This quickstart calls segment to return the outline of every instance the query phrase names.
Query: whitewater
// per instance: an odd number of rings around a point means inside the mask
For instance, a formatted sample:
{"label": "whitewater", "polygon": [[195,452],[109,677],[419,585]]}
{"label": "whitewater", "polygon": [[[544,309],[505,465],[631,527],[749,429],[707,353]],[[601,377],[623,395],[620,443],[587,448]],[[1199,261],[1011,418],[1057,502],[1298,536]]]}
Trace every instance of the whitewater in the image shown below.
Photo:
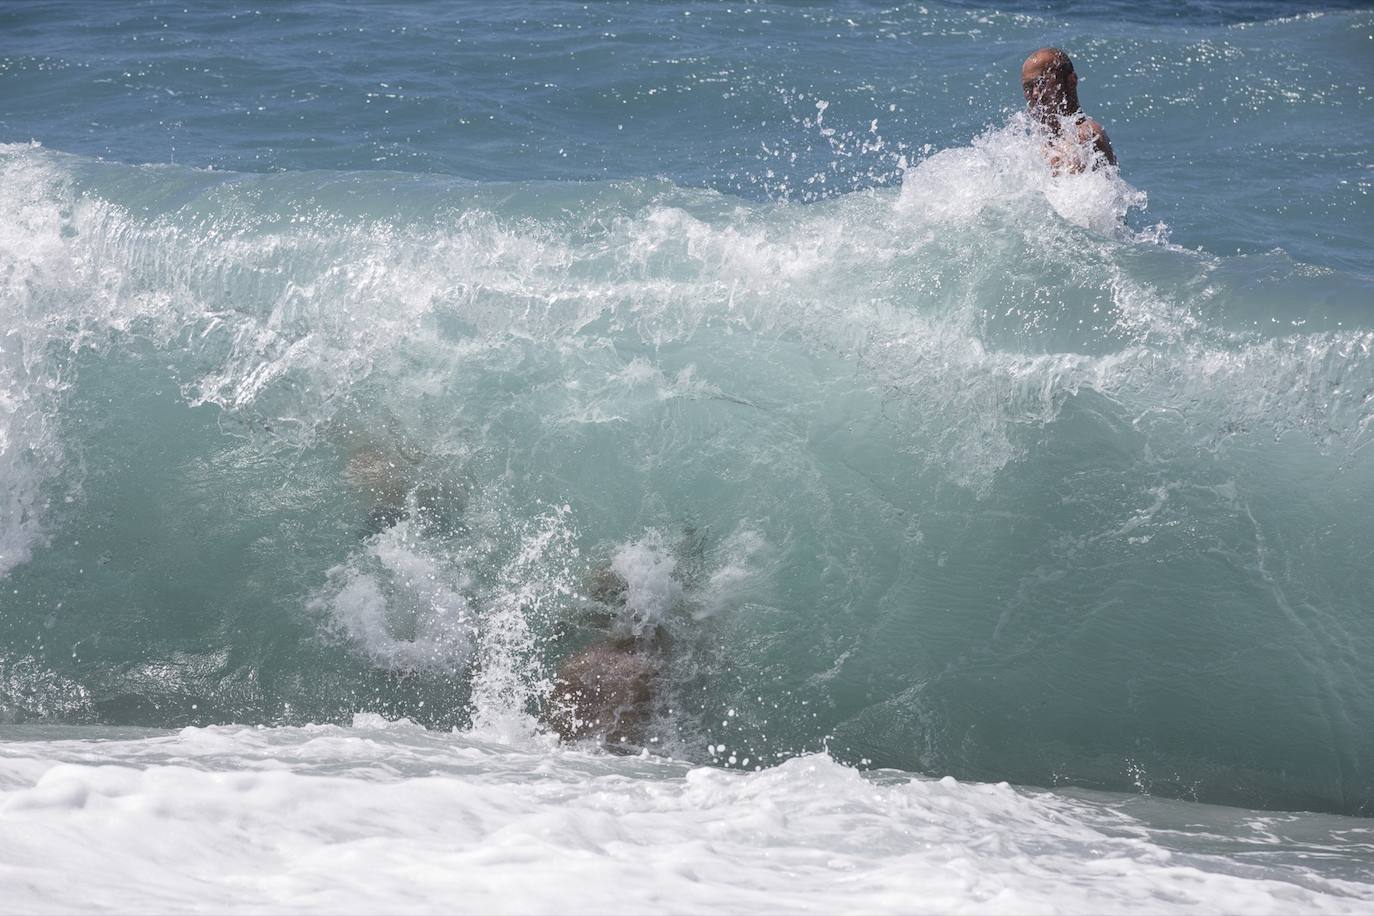
{"label": "whitewater", "polygon": [[800,756],[763,772],[744,773],[667,761],[503,744],[360,715],[349,727],[211,727],[158,735],[81,729],[63,736],[38,729],[0,746],[7,829],[2,840],[8,911],[65,913],[73,910],[291,912],[918,912],[1363,912],[1368,906],[1370,831],[1350,819],[1303,817],[1089,793],[1057,794],[882,771],[864,775],[823,755]]}
{"label": "whitewater", "polygon": [[[850,3],[827,9],[775,4],[341,9],[312,2],[278,9],[23,3],[0,12],[0,893],[0,912],[1367,912],[1374,903],[1374,565],[1374,251],[1373,13],[1354,4],[1070,8]],[[657,635],[656,689],[641,735],[619,747],[557,740],[555,679],[564,660],[611,637]],[[1122,167],[1052,175],[1014,76],[1027,51],[1064,44],[1082,71],[1084,103],[1110,130]]]}

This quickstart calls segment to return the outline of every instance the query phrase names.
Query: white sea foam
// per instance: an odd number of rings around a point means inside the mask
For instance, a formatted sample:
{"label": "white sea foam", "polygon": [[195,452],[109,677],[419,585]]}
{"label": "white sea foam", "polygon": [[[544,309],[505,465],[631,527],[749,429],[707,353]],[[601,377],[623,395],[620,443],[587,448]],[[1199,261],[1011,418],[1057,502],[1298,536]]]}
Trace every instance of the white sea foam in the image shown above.
{"label": "white sea foam", "polygon": [[768,586],[776,559],[777,550],[755,526],[747,522],[741,522],[710,555],[712,563],[698,593],[694,597],[694,614],[699,618],[715,616],[725,610],[753,602],[765,601],[769,596]]}
{"label": "white sea foam", "polygon": [[400,670],[426,669],[453,672],[463,672],[472,659],[476,617],[463,590],[472,584],[463,569],[428,547],[413,530],[416,525],[407,519],[372,536],[355,557],[327,572],[327,583],[309,602],[310,609],[326,615],[331,626],[377,664]]}
{"label": "white sea foam", "polygon": [[0,361],[0,577],[30,558],[32,549],[45,542],[47,506],[41,486],[54,475],[63,455],[54,427],[52,403],[63,379],[43,353],[55,336],[29,302],[31,288],[60,291],[65,284],[60,218],[51,201],[60,179],[24,147],[8,147],[0,151],[14,151],[10,156],[0,155],[0,207],[7,215],[0,223]]}
{"label": "white sea foam", "polygon": [[[1120,219],[1144,199],[1112,170],[1054,176],[1045,169],[1039,140],[1020,116],[961,147],[939,152],[909,167],[901,191],[851,195],[807,207],[744,204],[707,192],[673,190],[648,196],[609,185],[589,190],[584,223],[559,210],[531,219],[477,189],[445,219],[408,222],[398,213],[346,219],[323,212],[290,218],[241,196],[240,183],[206,172],[181,176],[203,186],[194,206],[147,217],[100,195],[105,172],[154,183],[157,175],[21,146],[0,148],[4,200],[13,217],[0,232],[0,293],[6,314],[0,368],[0,573],[27,558],[46,530],[46,486],[66,464],[59,433],[62,396],[72,379],[64,356],[134,336],[160,348],[188,404],[215,404],[267,445],[306,448],[359,383],[385,376],[393,394],[447,394],[457,380],[474,384],[530,359],[565,376],[559,401],[537,405],[549,423],[610,424],[633,420],[654,404],[712,398],[748,405],[754,399],[705,365],[712,347],[733,346],[736,365],[783,341],[861,368],[859,384],[901,395],[889,411],[902,429],[899,444],[956,483],[981,492],[1024,451],[1017,430],[1053,421],[1067,397],[1091,389],[1138,409],[1188,416],[1201,427],[1236,428],[1258,413],[1278,429],[1328,427],[1353,448],[1374,416],[1361,394],[1370,371],[1359,334],[1332,331],[1275,341],[1202,326],[1196,292],[1210,265],[1177,251],[1169,283],[1145,279],[1121,264],[1133,244]],[[639,352],[620,359],[619,347],[692,346],[700,341],[703,358],[669,370]],[[1317,364],[1345,380],[1316,398],[1303,373]],[[281,182],[287,198],[296,176],[247,180]],[[466,329],[457,338],[441,330],[447,321]]]}
{"label": "white sea foam", "polygon": [[682,585],[675,575],[678,561],[661,533],[652,532],[644,538],[620,547],[614,553],[611,563],[612,568],[626,584],[626,626],[633,635],[640,636],[653,627],[665,622],[671,609],[682,593]]}
{"label": "white sea foam", "polygon": [[473,731],[483,737],[509,743],[542,740],[531,713],[548,695],[553,687],[541,664],[540,641],[559,602],[575,593],[577,578],[575,532],[569,521],[569,505],[547,507],[525,523],[516,525],[513,552],[502,560],[498,574],[480,602],[482,607],[480,664],[473,681],[471,705]]}
{"label": "white sea foam", "polygon": [[[1231,820],[1228,810],[1190,805],[1188,828],[1173,827],[1170,802],[1123,813],[1112,796],[1086,800],[995,785],[858,773],[822,756],[801,757],[760,773],[691,767],[665,759],[609,757],[556,749],[510,747],[360,715],[352,728],[207,728],[143,737],[51,730],[0,742],[0,912],[52,913],[101,908],[122,912],[568,912],[1213,913],[1364,913],[1374,901],[1370,870],[1337,849],[1340,832],[1361,830],[1359,821],[1314,816],[1252,817],[1214,836],[1207,825]],[[1297,836],[1305,836],[1306,858],[1281,852]]]}
{"label": "white sea foam", "polygon": [[[1357,450],[1374,430],[1374,339],[1367,330],[1222,326],[1204,312],[1229,295],[1209,259],[1130,238],[1118,221],[1136,195],[1112,172],[1048,176],[1036,138],[1014,124],[911,166],[903,189],[854,194],[804,207],[749,203],[709,192],[640,183],[577,187],[577,208],[547,205],[538,189],[454,186],[451,206],[439,210],[355,175],[363,215],[298,214],[293,199],[314,199],[320,176],[220,176],[177,169],[179,179],[199,187],[186,207],[149,213],[115,199],[159,190],[157,174],[23,147],[0,149],[3,190],[19,221],[0,233],[5,323],[0,386],[0,574],[47,536],[49,493],[78,495],[80,463],[66,460],[118,429],[63,430],[65,401],[83,369],[114,353],[143,352],[188,404],[218,409],[225,428],[269,454],[329,451],[328,431],[345,405],[366,423],[390,414],[405,440],[431,456],[472,455],[480,477],[463,538],[429,538],[414,517],[322,560],[305,581],[322,631],[341,634],[366,661],[394,672],[425,670],[472,681],[474,719],[504,741],[532,733],[527,718],[548,688],[540,657],[541,621],[587,571],[572,547],[580,516],[601,512],[640,629],[681,600],[703,620],[745,607],[765,608],[804,562],[780,549],[792,536],[837,568],[850,564],[849,530],[830,525],[851,498],[924,475],[985,497],[1008,469],[1056,437],[1044,433],[1083,394],[1153,455],[1213,447],[1227,437],[1305,431],[1326,448]],[[690,589],[683,559],[633,533],[678,525],[696,512],[712,513],[713,538]],[[860,540],[900,540],[907,521]],[[324,492],[347,489],[338,474],[315,482]],[[529,527],[556,504],[554,528]],[[521,489],[520,501],[493,498],[501,487]]]}
{"label": "white sea foam", "polygon": [[[1048,202],[1063,220],[1106,236],[1126,235],[1124,220],[1130,210],[1145,208],[1147,195],[1123,181],[1115,167],[1057,173],[1045,168],[1044,135],[1025,113],[1017,113],[1003,126],[978,135],[969,146],[942,150],[905,169],[899,210],[935,224],[973,221],[992,211],[1005,212],[1034,206],[1036,201]],[[1085,161],[1092,161],[1093,150],[1085,149],[1075,151]]]}

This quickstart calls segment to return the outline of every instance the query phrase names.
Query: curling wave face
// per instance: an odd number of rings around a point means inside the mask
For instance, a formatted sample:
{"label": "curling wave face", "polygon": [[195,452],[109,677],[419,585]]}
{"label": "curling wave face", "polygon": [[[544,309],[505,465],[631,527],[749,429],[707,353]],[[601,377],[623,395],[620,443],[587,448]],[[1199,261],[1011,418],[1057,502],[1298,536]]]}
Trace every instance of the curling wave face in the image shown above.
{"label": "curling wave face", "polygon": [[1069,783],[1259,805],[1367,811],[1374,679],[1361,660],[1374,645],[1370,573],[1374,349],[1366,279],[1269,255],[1223,258],[1171,246],[1165,227],[1127,229],[1146,200],[1113,172],[1049,176],[1032,128],[1016,116],[973,141],[911,162],[898,188],[846,194],[806,206],[752,201],[660,181],[479,183],[389,172],[234,173],[107,163],[19,144],[0,148],[0,194],[11,217],[0,231],[0,567],[7,593],[0,619],[0,706],[9,718],[140,724],[326,721],[364,708],[441,726],[476,724],[505,736],[532,731],[556,658],[595,629],[585,615],[603,604],[587,577],[612,569],[633,628],[663,627],[673,640],[655,738],[684,757],[754,767],[825,747],[845,762],[1042,785]]}

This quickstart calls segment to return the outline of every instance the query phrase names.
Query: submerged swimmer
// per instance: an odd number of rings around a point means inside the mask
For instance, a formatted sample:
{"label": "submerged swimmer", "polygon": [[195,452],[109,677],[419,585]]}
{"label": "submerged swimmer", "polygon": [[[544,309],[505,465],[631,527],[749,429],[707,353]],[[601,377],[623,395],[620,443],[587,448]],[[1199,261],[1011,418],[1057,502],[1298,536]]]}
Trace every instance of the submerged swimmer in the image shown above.
{"label": "submerged swimmer", "polygon": [[358,428],[340,424],[334,436],[345,457],[343,479],[363,497],[367,507],[367,517],[360,534],[368,538],[407,520],[414,520],[427,535],[447,535],[462,528],[461,518],[466,506],[466,489],[452,471],[436,465],[434,460],[395,429],[395,422],[384,419]]}
{"label": "submerged swimmer", "polygon": [[[643,607],[632,606],[630,583],[608,562],[593,567],[584,584],[585,593],[600,610],[592,613],[601,619],[594,625],[605,635],[566,657],[557,670],[547,712],[548,723],[562,740],[597,739],[611,749],[638,749],[647,745],[655,706],[662,689],[672,646],[665,619]],[[688,527],[674,549],[672,563],[674,578],[688,587],[699,577],[704,560],[705,536],[702,530]]]}
{"label": "submerged swimmer", "polygon": [[549,723],[562,740],[568,741],[586,738],[598,738],[609,747],[643,747],[656,696],[661,664],[661,653],[637,638],[608,638],[597,642],[573,654],[560,665],[550,700]]}
{"label": "submerged swimmer", "polygon": [[627,612],[628,583],[607,564],[594,568],[585,585],[588,596],[603,605],[619,608],[610,622],[611,633],[570,655],[560,664],[549,701],[548,722],[564,742],[594,737],[610,748],[638,748],[644,746],[658,690],[658,684],[665,659],[667,636],[655,622],[638,633],[626,625],[631,617]]}
{"label": "submerged swimmer", "polygon": [[[1041,48],[1025,60],[1021,72],[1022,89],[1031,114],[1044,125],[1050,136],[1045,152],[1052,170],[1057,173],[1062,169],[1075,173],[1097,168],[1103,163],[1117,165],[1117,159],[1105,131],[1101,125],[1082,111],[1077,94],[1077,75],[1067,54],[1058,48]],[[1090,150],[1093,154],[1086,162],[1083,153]]]}

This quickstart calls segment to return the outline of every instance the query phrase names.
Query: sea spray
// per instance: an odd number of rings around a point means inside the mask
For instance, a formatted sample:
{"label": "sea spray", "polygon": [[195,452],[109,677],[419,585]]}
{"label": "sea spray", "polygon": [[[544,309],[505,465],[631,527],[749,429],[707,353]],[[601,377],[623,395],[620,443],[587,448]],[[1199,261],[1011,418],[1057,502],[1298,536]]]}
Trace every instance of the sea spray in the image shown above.
{"label": "sea spray", "polygon": [[461,676],[472,661],[475,626],[474,613],[465,592],[471,579],[443,558],[429,553],[413,531],[413,522],[401,521],[371,538],[363,556],[328,571],[325,592],[310,600],[309,609],[326,616],[322,626],[339,630],[358,650],[380,665],[405,670],[418,668],[433,669]]}
{"label": "sea spray", "polygon": [[472,696],[472,729],[475,734],[510,743],[528,737],[540,730],[530,716],[542,705],[551,687],[538,656],[542,636],[558,603],[575,593],[574,564],[577,554],[567,517],[570,506],[551,506],[517,531],[515,554],[501,565],[494,591],[486,595],[486,611],[480,625],[481,662],[474,676]]}
{"label": "sea spray", "polygon": [[[644,621],[667,615],[675,646],[656,727],[678,754],[709,759],[711,745],[770,763],[827,745],[842,759],[980,778],[1129,787],[1144,770],[1156,792],[1256,804],[1363,809],[1361,717],[1372,696],[1355,651],[1362,638],[1364,512],[1374,368],[1369,329],[1350,319],[1366,288],[1354,275],[1324,274],[1320,315],[1303,298],[1317,280],[1281,256],[1262,258],[1267,312],[1248,314],[1253,262],[1187,250],[1119,222],[1143,197],[1115,173],[1051,176],[1032,168],[1040,141],[1018,120],[910,163],[900,187],[825,198],[804,208],[641,179],[571,185],[481,183],[379,172],[244,174],[102,162],[21,144],[0,153],[21,229],[4,235],[6,338],[6,543],[16,544],[0,633],[32,683],[68,683],[90,715],[110,723],[342,720],[363,709],[513,737],[532,733],[557,658],[601,632],[577,613],[582,577],[618,555]],[[18,690],[3,703],[32,719],[63,708]],[[699,546],[696,574],[674,545],[689,528]],[[628,562],[656,536],[652,564]]]}
{"label": "sea spray", "polygon": [[[1374,896],[1369,837],[1371,721],[1374,303],[1374,104],[1367,78],[1374,14],[1347,0],[1140,5],[790,4],[494,5],[445,13],[423,4],[240,7],[151,1],[126,9],[75,0],[5,5],[0,34],[0,910],[344,910],[1053,912],[1365,912]],[[639,756],[554,739],[557,672],[639,630],[655,680],[634,717]],[[1072,54],[1086,111],[1108,131],[1121,168],[1055,172],[1016,83],[1024,55],[1048,44]]]}

